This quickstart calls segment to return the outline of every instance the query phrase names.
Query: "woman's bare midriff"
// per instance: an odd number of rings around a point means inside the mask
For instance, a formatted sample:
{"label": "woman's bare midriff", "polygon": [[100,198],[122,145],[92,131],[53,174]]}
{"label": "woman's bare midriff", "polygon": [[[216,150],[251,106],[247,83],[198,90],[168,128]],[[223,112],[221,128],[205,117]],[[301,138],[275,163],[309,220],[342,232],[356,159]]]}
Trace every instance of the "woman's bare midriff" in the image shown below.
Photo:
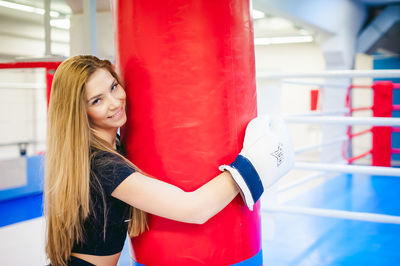
{"label": "woman's bare midriff", "polygon": [[93,264],[97,266],[113,266],[117,265],[118,260],[120,256],[121,253],[122,252],[111,255],[105,256],[99,256],[86,254],[76,253],[72,253],[71,255],[80,259],[84,260]]}

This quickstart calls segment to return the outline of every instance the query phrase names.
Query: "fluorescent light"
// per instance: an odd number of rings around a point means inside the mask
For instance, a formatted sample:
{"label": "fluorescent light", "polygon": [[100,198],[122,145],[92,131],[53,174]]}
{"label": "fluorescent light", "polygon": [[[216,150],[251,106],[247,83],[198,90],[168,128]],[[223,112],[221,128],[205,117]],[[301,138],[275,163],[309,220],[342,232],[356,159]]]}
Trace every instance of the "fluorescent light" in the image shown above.
{"label": "fluorescent light", "polygon": [[54,27],[62,29],[69,29],[70,27],[70,20],[67,18],[63,18],[65,19],[52,19],[50,20],[50,24],[53,28]]}
{"label": "fluorescent light", "polygon": [[[40,15],[44,15],[45,14],[45,10],[41,8],[38,8],[30,6],[14,3],[6,1],[0,0],[0,6],[8,8],[26,12],[31,13],[35,13]],[[60,13],[55,11],[50,11],[50,16],[53,17],[59,17],[60,15]]]}
{"label": "fluorescent light", "polygon": [[264,18],[265,14],[261,11],[254,9],[253,8],[252,16],[253,14],[253,19],[259,19]]}
{"label": "fluorescent light", "polygon": [[259,38],[255,38],[254,41],[255,45],[262,45],[281,44],[300,43],[306,43],[311,42],[313,41],[313,37],[310,35],[306,36],[293,36],[279,37]]}

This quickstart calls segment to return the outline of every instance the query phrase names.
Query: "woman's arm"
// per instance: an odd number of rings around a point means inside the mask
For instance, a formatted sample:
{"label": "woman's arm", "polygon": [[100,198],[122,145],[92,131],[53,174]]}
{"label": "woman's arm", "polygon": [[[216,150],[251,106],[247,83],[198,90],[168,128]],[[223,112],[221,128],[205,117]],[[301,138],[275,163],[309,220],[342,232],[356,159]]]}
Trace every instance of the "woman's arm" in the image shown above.
{"label": "woman's arm", "polygon": [[243,148],[232,164],[220,166],[219,169],[226,170],[215,178],[193,192],[185,192],[177,187],[136,172],[131,175],[118,186],[111,195],[143,211],[174,220],[190,223],[203,223],[220,211],[235,197],[240,189],[244,201],[251,211],[254,204],[258,201],[265,189],[271,186],[284,175],[294,167],[294,151],[289,132],[281,118],[274,118],[263,116],[254,119],[247,125]]}
{"label": "woman's arm", "polygon": [[177,187],[167,183],[144,175],[138,172],[134,173],[127,178],[113,191],[112,196],[121,200],[134,207],[153,214],[166,218],[182,222],[200,224],[204,223],[220,211],[233,200],[238,193],[238,188],[230,173],[225,171],[201,187],[192,192],[186,192]]}

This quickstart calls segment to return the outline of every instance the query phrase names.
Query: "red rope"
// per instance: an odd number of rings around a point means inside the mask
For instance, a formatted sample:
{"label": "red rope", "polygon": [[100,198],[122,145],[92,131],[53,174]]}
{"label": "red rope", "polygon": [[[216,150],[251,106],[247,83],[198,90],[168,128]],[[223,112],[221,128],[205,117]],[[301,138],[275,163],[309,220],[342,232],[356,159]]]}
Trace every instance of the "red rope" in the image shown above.
{"label": "red rope", "polygon": [[349,88],[352,89],[370,89],[372,88],[371,85],[361,85],[353,84],[352,86],[351,84]]}
{"label": "red rope", "polygon": [[356,108],[352,108],[351,107],[350,112],[359,111],[365,111],[372,110],[372,107],[360,107]]}
{"label": "red rope", "polygon": [[347,160],[349,164],[350,164],[356,160],[357,160],[366,156],[370,154],[371,154],[372,150],[370,150],[368,151],[363,153],[357,156],[352,157]]}
{"label": "red rope", "polygon": [[362,135],[368,133],[372,131],[371,127],[370,129],[368,129],[355,133],[349,135],[350,139],[351,138]]}

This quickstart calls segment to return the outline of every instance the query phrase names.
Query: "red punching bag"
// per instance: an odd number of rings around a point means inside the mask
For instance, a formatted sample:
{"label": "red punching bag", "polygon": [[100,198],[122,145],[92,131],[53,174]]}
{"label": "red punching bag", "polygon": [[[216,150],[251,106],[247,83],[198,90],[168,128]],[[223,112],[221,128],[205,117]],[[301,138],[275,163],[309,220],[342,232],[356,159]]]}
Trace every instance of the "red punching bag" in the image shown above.
{"label": "red punching bag", "polygon": [[[241,149],[246,125],[256,114],[256,96],[253,30],[248,1],[236,0],[200,1],[196,0],[168,1],[114,0],[112,6],[115,30],[117,65],[124,81],[127,95],[128,121],[123,133],[129,159],[143,171],[159,179],[177,186],[186,191],[194,191],[219,174],[218,165],[232,163]],[[203,225],[187,224],[149,215],[149,230],[138,237],[131,239],[137,263],[147,265],[226,265],[250,262],[260,265],[262,261],[261,246],[260,210],[258,203],[253,211],[249,211],[239,195],[227,207]]]}

